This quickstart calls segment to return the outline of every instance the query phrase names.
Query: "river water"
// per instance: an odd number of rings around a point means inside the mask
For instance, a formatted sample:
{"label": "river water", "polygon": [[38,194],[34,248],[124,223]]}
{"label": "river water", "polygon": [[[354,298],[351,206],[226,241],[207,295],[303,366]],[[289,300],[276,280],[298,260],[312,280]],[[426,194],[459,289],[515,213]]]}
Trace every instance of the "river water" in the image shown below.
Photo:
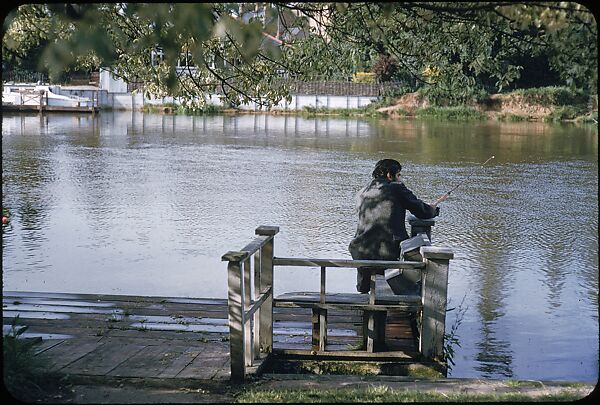
{"label": "river water", "polygon": [[[2,119],[2,206],[10,209],[10,222],[2,231],[3,289],[12,290],[226,298],[226,264],[219,259],[225,252],[242,248],[254,237],[254,229],[262,224],[281,227],[274,246],[276,256],[350,258],[347,247],[356,229],[355,193],[368,182],[375,162],[387,156],[403,163],[403,180],[421,199],[432,201],[457,183],[469,179],[443,204],[432,233],[433,243],[454,249],[449,276],[449,308],[446,324],[459,340],[449,377],[464,377],[598,381],[598,127],[533,123],[452,123],[435,121],[312,119],[290,116],[251,115],[194,117],[143,114],[135,112],[103,112],[95,117],[84,115],[4,115]],[[319,290],[318,269],[286,268],[275,273],[275,292]],[[356,280],[353,269],[329,270],[327,292],[353,292]],[[494,154],[495,158],[482,168],[480,164]]]}

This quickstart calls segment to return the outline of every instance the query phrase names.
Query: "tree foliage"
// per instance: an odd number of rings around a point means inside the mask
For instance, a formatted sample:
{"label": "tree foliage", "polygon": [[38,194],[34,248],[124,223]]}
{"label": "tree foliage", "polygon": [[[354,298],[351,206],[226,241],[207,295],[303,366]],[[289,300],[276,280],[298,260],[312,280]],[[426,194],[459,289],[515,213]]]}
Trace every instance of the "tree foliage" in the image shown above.
{"label": "tree foliage", "polygon": [[[234,105],[251,100],[266,106],[283,98],[287,93],[273,85],[274,71],[280,67],[279,57],[280,49],[262,36],[262,27],[256,21],[245,24],[230,15],[239,8],[237,4],[217,3],[153,3],[149,4],[131,3],[91,4],[32,4],[20,6],[4,21],[3,54],[16,64],[28,59],[28,52],[41,45],[43,49],[37,60],[39,69],[48,71],[52,79],[58,78],[61,72],[73,69],[108,67],[112,72],[130,82],[141,81],[146,83],[146,93],[155,96],[172,95],[190,103],[204,103],[204,97],[195,97],[220,90],[228,103]],[[182,68],[177,65],[182,55],[193,62]]]}
{"label": "tree foliage", "polygon": [[[460,3],[397,2],[393,3],[352,3],[342,4],[308,3],[298,6],[308,18],[323,22],[328,51],[328,63],[343,67],[347,65],[348,46],[352,48],[352,53],[363,55],[363,63],[379,70],[381,57],[392,57],[398,64],[398,74],[409,75],[432,95],[442,95],[463,101],[483,91],[503,91],[520,78],[524,68],[529,68],[543,57],[562,82],[549,84],[564,84],[594,92],[597,86],[597,26],[593,14],[582,5],[573,3],[496,2]],[[434,79],[428,74],[433,67],[438,73]],[[309,51],[304,57],[312,57]]]}
{"label": "tree foliage", "polygon": [[[267,107],[290,95],[279,77],[282,73],[304,79],[349,77],[357,71],[379,72],[380,79],[411,82],[434,98],[463,102],[482,92],[501,91],[527,82],[527,74],[547,78],[548,84],[565,85],[595,93],[597,85],[597,25],[592,13],[578,3],[498,2],[476,2],[310,3],[138,3],[27,4],[14,9],[3,22],[3,68],[26,67],[47,70],[54,79],[63,72],[76,69],[91,70],[103,66],[128,81],[145,81],[147,94],[156,96],[174,95],[189,103],[202,105],[205,95],[219,90],[231,106],[252,100]],[[265,5],[264,12],[245,18],[258,5]],[[178,67],[177,62],[183,56],[192,62],[184,68]]]}

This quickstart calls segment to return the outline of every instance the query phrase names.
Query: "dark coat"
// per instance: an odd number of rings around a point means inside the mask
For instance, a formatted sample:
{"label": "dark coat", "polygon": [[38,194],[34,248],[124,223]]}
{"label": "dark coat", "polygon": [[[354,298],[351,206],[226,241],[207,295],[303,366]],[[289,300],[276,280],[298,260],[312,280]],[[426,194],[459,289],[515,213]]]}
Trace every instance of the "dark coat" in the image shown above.
{"label": "dark coat", "polygon": [[356,235],[348,247],[354,260],[398,260],[400,252],[399,242],[409,238],[405,226],[406,209],[419,219],[427,219],[435,217],[439,212],[439,208],[434,209],[433,207],[419,199],[401,182],[391,182],[383,178],[373,180],[359,192],[357,201],[359,217]]}

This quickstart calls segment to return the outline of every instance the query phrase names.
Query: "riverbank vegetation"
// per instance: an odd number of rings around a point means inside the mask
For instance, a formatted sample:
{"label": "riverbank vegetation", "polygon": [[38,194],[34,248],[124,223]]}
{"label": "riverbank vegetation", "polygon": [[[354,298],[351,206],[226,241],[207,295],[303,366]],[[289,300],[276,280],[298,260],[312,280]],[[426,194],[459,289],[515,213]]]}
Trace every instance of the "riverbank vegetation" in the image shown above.
{"label": "riverbank vegetation", "polygon": [[253,389],[242,392],[235,400],[239,403],[375,403],[388,402],[393,403],[416,402],[451,402],[455,403],[474,402],[554,402],[575,401],[582,398],[582,394],[567,388],[558,393],[545,394],[533,396],[515,389],[515,392],[486,393],[456,392],[449,393],[411,390],[394,390],[386,386],[374,386],[366,388],[326,389],[299,389],[277,390],[265,390]]}
{"label": "riverbank vegetation", "polygon": [[[569,108],[573,103],[562,104],[563,90],[536,99],[544,88],[567,88],[585,98],[597,96],[597,25],[593,14],[583,4],[568,2],[533,3],[529,2],[349,3],[149,3],[26,4],[14,9],[6,18],[3,40],[3,75],[19,69],[44,71],[55,81],[73,72],[96,71],[102,66],[129,83],[142,83],[144,94],[155,97],[170,96],[180,99],[188,112],[207,110],[205,94],[221,93],[225,104],[234,108],[250,101],[267,110],[283,100],[289,101],[293,81],[343,81],[393,83],[392,89],[379,95],[385,97],[396,97],[417,92],[427,99],[430,107],[469,107],[487,98],[522,91],[521,98],[527,100],[534,96],[536,104],[551,101],[560,107],[548,119],[572,119],[581,112]],[[446,115],[452,119],[478,116],[466,110],[420,110],[423,115]],[[518,112],[505,112],[507,119],[518,119]],[[306,113],[327,113],[320,109]]]}
{"label": "riverbank vegetation", "polygon": [[[333,108],[308,106],[300,110],[283,110],[259,111],[259,113],[270,113],[280,115],[298,115],[309,118],[314,117],[364,118],[435,119],[455,121],[490,120],[513,122],[533,121],[586,123],[597,124],[598,120],[597,105],[597,95],[587,96],[582,92],[563,87],[550,86],[539,88],[520,89],[503,94],[485,95],[467,105],[434,105],[421,93],[411,93],[397,97],[387,97],[360,108]],[[141,111],[148,113],[195,115],[257,113],[253,110],[245,110],[208,104],[200,108],[191,108],[177,103],[167,103],[163,104],[145,104]]]}
{"label": "riverbank vegetation", "polygon": [[65,377],[50,371],[47,362],[40,357],[35,355],[35,346],[42,341],[40,339],[22,338],[27,326],[18,326],[19,315],[12,322],[10,331],[3,336],[3,370],[4,386],[14,398],[30,403],[37,402],[53,402],[68,395],[67,381]]}

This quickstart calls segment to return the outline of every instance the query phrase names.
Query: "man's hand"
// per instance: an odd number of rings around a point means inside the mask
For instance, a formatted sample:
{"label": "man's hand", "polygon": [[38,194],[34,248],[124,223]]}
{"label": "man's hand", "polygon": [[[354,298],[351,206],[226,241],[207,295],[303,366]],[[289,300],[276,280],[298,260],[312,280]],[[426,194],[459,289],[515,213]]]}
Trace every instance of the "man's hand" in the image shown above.
{"label": "man's hand", "polygon": [[435,208],[442,202],[449,198],[450,194],[448,192],[437,199],[434,203],[430,204],[432,206]]}

